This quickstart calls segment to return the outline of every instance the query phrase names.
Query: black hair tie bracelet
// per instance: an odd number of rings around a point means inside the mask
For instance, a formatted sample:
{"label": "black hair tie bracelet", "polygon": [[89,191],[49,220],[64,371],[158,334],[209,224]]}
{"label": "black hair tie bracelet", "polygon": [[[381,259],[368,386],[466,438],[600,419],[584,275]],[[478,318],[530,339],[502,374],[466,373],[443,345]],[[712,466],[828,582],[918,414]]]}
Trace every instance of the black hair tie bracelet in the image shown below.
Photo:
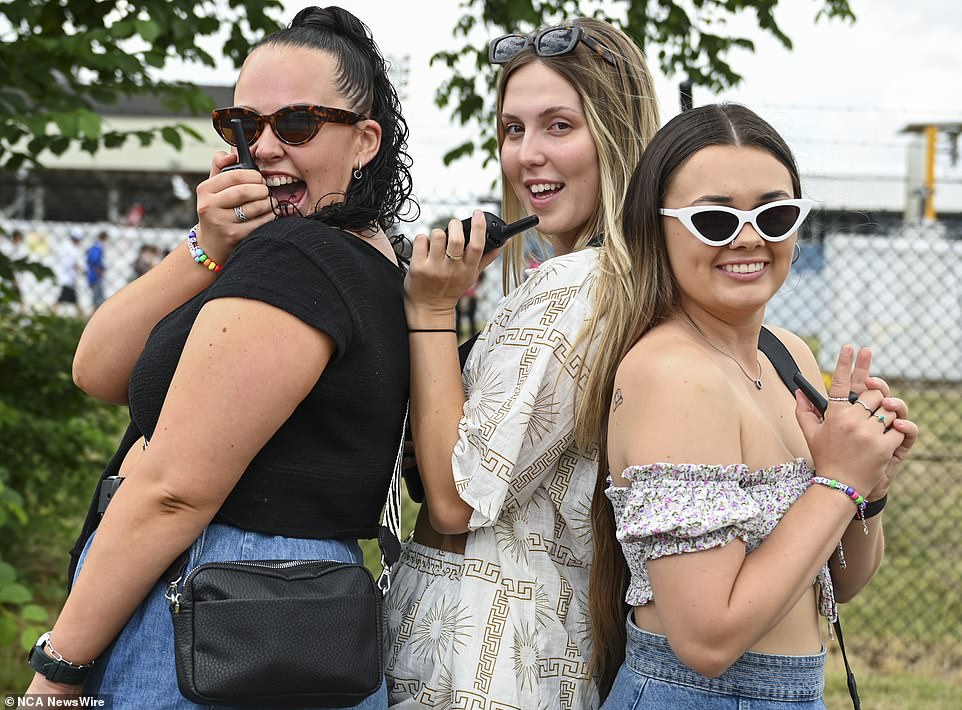
{"label": "black hair tie bracelet", "polygon": [[[882,512],[887,502],[887,494],[876,501],[867,502],[861,515],[861,519],[867,519],[876,516]],[[858,519],[860,516],[856,515],[854,519]]]}

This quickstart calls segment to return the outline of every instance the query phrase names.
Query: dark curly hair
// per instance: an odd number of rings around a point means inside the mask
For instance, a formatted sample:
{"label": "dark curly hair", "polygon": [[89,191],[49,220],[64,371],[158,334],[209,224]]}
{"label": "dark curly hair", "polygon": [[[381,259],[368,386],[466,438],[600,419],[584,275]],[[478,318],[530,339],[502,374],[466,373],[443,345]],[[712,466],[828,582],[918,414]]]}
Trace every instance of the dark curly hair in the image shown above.
{"label": "dark curly hair", "polygon": [[382,130],[381,146],[374,159],[365,166],[363,178],[351,180],[343,201],[327,205],[310,216],[337,228],[360,230],[376,225],[385,231],[399,221],[412,221],[417,218],[418,207],[412,196],[411,159],[406,151],[409,129],[402,115],[398,95],[387,74],[387,63],[374,42],[369,28],[351,13],[339,7],[314,7],[299,11],[288,27],[269,35],[256,45],[306,47],[326,52],[334,58],[337,65],[335,84],[354,110],[378,122]]}

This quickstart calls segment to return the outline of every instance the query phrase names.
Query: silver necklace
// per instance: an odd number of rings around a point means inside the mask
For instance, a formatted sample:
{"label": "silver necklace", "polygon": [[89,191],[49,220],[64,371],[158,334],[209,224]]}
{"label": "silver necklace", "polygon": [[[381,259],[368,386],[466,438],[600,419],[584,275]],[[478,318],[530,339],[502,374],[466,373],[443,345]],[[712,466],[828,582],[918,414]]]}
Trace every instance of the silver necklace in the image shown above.
{"label": "silver necklace", "polygon": [[702,339],[710,347],[721,354],[727,357],[735,363],[748,380],[753,382],[757,389],[761,390],[763,386],[761,378],[762,370],[760,363],[756,356],[756,363],[758,366],[758,377],[752,377],[735,357],[715,346],[704,334],[690,318],[687,313],[682,312],[683,317],[692,328]]}

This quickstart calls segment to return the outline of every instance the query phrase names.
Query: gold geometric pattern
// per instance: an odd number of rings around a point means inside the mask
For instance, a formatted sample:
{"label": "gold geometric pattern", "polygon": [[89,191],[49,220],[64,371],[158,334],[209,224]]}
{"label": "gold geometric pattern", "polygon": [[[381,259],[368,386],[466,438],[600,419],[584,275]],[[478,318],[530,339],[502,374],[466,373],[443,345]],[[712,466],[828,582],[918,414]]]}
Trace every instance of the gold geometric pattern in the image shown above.
{"label": "gold geometric pattern", "polygon": [[388,686],[392,707],[479,710],[595,710],[600,702],[588,671],[586,597],[591,554],[590,501],[598,460],[574,449],[572,437],[577,396],[588,373],[584,365],[587,344],[578,340],[593,306],[590,293],[597,252],[591,248],[546,261],[525,283],[508,295],[488,322],[471,352],[464,372],[465,404],[452,461],[455,488],[473,510],[463,558],[408,542],[385,605]]}
{"label": "gold geometric pattern", "polygon": [[519,471],[515,469],[511,486],[514,491],[521,491],[528,487],[534,482],[540,481],[548,470],[556,469],[558,458],[569,449],[569,438],[554,442],[549,448],[545,448],[542,455],[530,465]]}
{"label": "gold geometric pattern", "polygon": [[463,566],[463,576],[466,578],[471,578],[495,584],[500,580],[501,573],[500,566],[495,563],[484,560],[473,558],[465,558]]}
{"label": "gold geometric pattern", "polygon": [[481,650],[474,687],[479,691],[487,693],[491,683],[498,658],[508,613],[508,598],[503,589],[499,589],[494,595],[484,630],[481,642]]}

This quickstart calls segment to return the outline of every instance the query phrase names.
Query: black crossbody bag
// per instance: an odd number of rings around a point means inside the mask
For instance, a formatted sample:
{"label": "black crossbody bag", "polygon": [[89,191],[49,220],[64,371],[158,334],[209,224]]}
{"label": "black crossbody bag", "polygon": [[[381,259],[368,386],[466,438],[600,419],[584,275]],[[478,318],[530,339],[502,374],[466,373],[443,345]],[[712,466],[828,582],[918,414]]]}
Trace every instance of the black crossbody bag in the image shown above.
{"label": "black crossbody bag", "polygon": [[[801,389],[820,413],[824,414],[828,403],[822,395],[810,385],[801,373],[796,362],[784,344],[769,330],[763,326],[759,335],[759,348],[774,366],[779,377],[793,395],[797,389]],[[847,658],[840,620],[838,616],[833,625],[836,633],[846,672],[847,685],[853,704],[854,710],[862,710],[855,677]]]}
{"label": "black crossbody bag", "polygon": [[377,582],[363,564],[324,560],[274,560],[206,563],[169,582],[167,594],[174,629],[175,661],[179,689],[185,698],[201,705],[296,707],[302,706],[346,707],[355,705],[379,689],[383,681],[382,600],[390,586],[391,570],[400,557],[400,476],[404,429],[408,418],[405,412],[400,445],[379,530],[382,572]]}

